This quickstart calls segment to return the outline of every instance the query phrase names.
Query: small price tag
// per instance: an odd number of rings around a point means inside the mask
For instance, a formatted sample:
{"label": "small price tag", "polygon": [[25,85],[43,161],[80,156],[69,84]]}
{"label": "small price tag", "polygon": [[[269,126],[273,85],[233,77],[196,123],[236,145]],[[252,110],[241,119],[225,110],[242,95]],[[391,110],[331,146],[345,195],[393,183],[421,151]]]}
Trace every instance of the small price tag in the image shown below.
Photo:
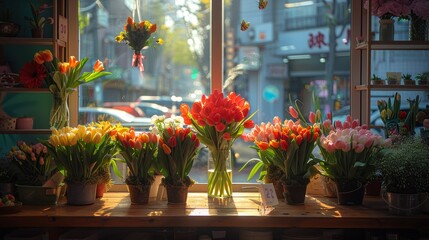
{"label": "small price tag", "polygon": [[58,17],[58,39],[63,40],[61,41],[67,42],[67,19],[64,17],[60,15]]}
{"label": "small price tag", "polygon": [[274,206],[279,204],[274,187],[272,183],[267,183],[269,184],[261,184],[259,188],[259,191],[261,195],[261,205],[264,206]]}

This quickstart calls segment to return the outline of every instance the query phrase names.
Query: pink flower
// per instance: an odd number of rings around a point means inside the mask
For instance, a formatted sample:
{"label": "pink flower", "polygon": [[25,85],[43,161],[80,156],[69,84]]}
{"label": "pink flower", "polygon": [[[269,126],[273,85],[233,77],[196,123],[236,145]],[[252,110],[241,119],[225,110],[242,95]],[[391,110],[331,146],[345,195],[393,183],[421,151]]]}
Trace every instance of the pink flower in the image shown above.
{"label": "pink flower", "polygon": [[309,119],[310,123],[314,124],[316,121],[316,116],[314,112],[310,112],[309,117]]}
{"label": "pink flower", "polygon": [[427,20],[429,20],[429,1],[425,0],[413,0],[410,6],[411,11],[416,15],[423,18]]}
{"label": "pink flower", "polygon": [[298,113],[294,107],[293,106],[289,106],[289,113],[293,118],[298,119]]}

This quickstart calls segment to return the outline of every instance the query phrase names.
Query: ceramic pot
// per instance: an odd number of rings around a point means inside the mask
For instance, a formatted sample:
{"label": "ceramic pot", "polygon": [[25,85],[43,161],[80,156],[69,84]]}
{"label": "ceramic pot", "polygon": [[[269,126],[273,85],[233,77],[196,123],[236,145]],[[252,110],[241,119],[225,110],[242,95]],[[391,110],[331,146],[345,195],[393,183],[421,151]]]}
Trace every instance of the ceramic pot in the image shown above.
{"label": "ceramic pot", "polygon": [[292,205],[297,205],[304,204],[306,192],[307,185],[293,185],[283,184],[283,190],[284,190],[283,194],[287,204]]}
{"label": "ceramic pot", "polygon": [[96,199],[96,194],[97,184],[72,183],[68,183],[67,186],[67,190],[66,194],[67,198],[67,204],[70,205],[90,205],[95,203]]}
{"label": "ceramic pot", "polygon": [[167,195],[167,200],[169,204],[186,204],[188,193],[189,186],[182,186],[166,185]]}
{"label": "ceramic pot", "polygon": [[151,185],[137,185],[127,184],[127,187],[130,194],[130,199],[132,204],[146,204],[149,202],[149,198],[150,190]]}
{"label": "ceramic pot", "polygon": [[55,205],[57,202],[59,198],[61,190],[61,186],[59,186],[55,188],[50,188],[39,186],[16,185],[17,195],[17,199],[25,205]]}
{"label": "ceramic pot", "polygon": [[337,180],[335,182],[337,189],[337,196],[338,204],[343,205],[360,205],[362,204],[365,192],[365,187],[362,183],[354,181],[342,180]]}
{"label": "ceramic pot", "polygon": [[43,34],[44,30],[43,28],[33,28],[35,29],[31,29],[31,33],[33,38],[43,38]]}
{"label": "ceramic pot", "polygon": [[17,118],[16,123],[16,129],[32,129],[33,127],[33,118],[31,117],[19,117],[21,118]]}

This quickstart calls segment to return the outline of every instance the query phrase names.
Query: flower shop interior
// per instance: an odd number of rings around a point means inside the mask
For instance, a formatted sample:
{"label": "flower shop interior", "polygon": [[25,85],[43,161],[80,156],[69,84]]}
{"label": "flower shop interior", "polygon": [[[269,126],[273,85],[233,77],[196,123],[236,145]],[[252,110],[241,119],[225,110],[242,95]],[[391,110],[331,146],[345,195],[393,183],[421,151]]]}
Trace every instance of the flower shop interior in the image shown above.
{"label": "flower shop interior", "polygon": [[259,240],[313,239],[418,240],[429,239],[429,0],[421,0],[92,0],[16,0],[0,2],[0,238],[7,240],[187,239]]}

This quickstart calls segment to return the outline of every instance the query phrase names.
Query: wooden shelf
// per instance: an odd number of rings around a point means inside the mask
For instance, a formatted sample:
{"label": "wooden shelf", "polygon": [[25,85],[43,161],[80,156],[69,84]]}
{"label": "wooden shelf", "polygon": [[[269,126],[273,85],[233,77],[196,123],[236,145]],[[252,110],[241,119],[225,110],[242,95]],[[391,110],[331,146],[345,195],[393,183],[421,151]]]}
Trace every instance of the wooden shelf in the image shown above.
{"label": "wooden shelf", "polygon": [[429,85],[357,85],[356,87],[355,85],[355,90],[360,91],[367,91],[368,89],[375,90],[397,91],[408,91],[425,90],[429,90]]}
{"label": "wooden shelf", "polygon": [[304,205],[288,205],[283,202],[271,209],[267,209],[263,216],[258,210],[260,201],[259,194],[254,192],[246,192],[234,193],[232,198],[227,201],[214,201],[208,198],[206,192],[189,192],[187,205],[170,205],[165,201],[156,201],[151,199],[148,205],[131,205],[128,192],[107,192],[102,199],[98,199],[95,204],[84,206],[69,206],[65,204],[65,199],[61,199],[57,206],[23,206],[20,213],[5,215],[0,215],[0,224],[1,228],[20,227],[43,227],[54,228],[71,227],[75,228],[84,227],[106,228],[113,227],[149,227],[153,228],[160,227],[241,227],[250,228],[254,227],[261,228],[344,228],[393,229],[429,229],[429,214],[418,214],[410,216],[397,216],[389,214],[387,204],[379,197],[373,197],[365,196],[363,204],[359,206],[348,206],[338,205],[335,198],[328,198],[317,196],[307,195]]}
{"label": "wooden shelf", "polygon": [[17,129],[13,130],[0,130],[0,134],[51,134],[52,131],[49,129]]}
{"label": "wooden shelf", "polygon": [[49,89],[47,88],[28,88],[14,87],[8,88],[4,87],[0,87],[0,92],[24,92],[29,93],[33,92],[40,93],[50,93]]}
{"label": "wooden shelf", "polygon": [[[429,41],[372,41],[371,44],[371,50],[429,50]],[[356,48],[358,50],[364,50],[368,48],[368,43],[361,43],[363,44],[359,44]]]}

